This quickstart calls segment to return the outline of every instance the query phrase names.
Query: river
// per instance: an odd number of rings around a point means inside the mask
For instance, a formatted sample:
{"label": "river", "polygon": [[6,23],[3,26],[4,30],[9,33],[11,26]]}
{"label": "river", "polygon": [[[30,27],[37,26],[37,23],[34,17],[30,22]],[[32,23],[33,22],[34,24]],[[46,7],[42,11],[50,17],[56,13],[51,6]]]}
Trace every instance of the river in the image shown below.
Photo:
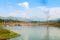
{"label": "river", "polygon": [[[12,40],[48,40],[46,39],[51,40],[60,40],[60,29],[55,27],[48,27],[48,31],[47,28],[47,26],[17,26],[11,27],[7,26],[9,27],[4,27],[7,29],[15,32],[19,34],[21,34],[21,36],[20,37],[9,39]],[[49,36],[47,34],[48,32]]]}

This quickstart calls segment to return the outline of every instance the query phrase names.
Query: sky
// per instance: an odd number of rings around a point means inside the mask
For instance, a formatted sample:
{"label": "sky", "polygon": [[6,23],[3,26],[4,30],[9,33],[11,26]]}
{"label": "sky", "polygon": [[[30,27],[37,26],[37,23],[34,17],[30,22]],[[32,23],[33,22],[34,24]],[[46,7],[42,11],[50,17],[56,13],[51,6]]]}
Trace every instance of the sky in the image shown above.
{"label": "sky", "polygon": [[[51,20],[55,19],[60,18],[60,0],[0,0],[0,16],[5,17],[10,17],[8,16],[17,17],[26,18],[34,20],[46,20],[47,18],[48,17],[49,17],[49,20]],[[48,15],[48,16],[47,16],[47,15]]]}

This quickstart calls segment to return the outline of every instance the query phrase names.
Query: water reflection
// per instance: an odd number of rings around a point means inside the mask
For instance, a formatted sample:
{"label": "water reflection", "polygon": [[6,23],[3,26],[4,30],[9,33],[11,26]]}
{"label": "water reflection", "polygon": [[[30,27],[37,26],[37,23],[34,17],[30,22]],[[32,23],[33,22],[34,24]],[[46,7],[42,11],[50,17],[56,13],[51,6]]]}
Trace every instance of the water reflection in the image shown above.
{"label": "water reflection", "polygon": [[[30,26],[17,26],[13,27],[5,27],[6,29],[11,30],[17,33],[21,34],[21,37],[10,39],[11,40],[47,40],[47,26],[34,26],[36,27]],[[60,29],[58,28],[53,27],[49,27],[49,40],[60,40],[59,36],[60,38]]]}

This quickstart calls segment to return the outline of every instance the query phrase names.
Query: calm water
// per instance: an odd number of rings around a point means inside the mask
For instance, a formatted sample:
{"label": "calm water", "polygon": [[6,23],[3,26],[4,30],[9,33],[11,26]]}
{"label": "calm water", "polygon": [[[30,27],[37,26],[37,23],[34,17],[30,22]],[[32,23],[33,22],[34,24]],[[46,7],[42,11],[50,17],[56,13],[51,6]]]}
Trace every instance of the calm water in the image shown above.
{"label": "calm water", "polygon": [[[21,36],[20,37],[9,39],[12,40],[47,40],[48,39],[47,32],[47,26],[17,26],[13,27],[6,27],[6,29],[11,30],[19,34],[21,34]],[[49,27],[49,40],[60,40],[60,29],[58,28],[53,27]]]}

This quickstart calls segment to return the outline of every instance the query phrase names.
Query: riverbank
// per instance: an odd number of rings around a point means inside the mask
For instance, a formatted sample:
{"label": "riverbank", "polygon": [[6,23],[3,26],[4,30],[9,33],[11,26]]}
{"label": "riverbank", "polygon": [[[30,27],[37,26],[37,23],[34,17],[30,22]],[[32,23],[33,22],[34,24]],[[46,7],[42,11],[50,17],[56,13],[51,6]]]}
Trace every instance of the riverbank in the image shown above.
{"label": "riverbank", "polygon": [[49,23],[45,22],[39,22],[35,23],[29,22],[16,22],[12,23],[0,23],[0,26],[4,27],[11,26],[9,27],[18,26],[36,26],[47,25],[51,26],[60,27],[60,23],[55,23],[57,22],[53,23],[55,22],[47,22]]}
{"label": "riverbank", "polygon": [[43,25],[47,25],[47,23],[39,22],[36,23],[32,22],[14,22],[10,23],[11,22],[7,23],[0,23],[1,26],[38,26]]}
{"label": "riverbank", "polygon": [[19,37],[20,35],[12,31],[8,30],[5,29],[0,27],[0,40],[6,40],[12,38]]}
{"label": "riverbank", "polygon": [[60,29],[60,23],[50,23],[50,26],[59,27]]}

